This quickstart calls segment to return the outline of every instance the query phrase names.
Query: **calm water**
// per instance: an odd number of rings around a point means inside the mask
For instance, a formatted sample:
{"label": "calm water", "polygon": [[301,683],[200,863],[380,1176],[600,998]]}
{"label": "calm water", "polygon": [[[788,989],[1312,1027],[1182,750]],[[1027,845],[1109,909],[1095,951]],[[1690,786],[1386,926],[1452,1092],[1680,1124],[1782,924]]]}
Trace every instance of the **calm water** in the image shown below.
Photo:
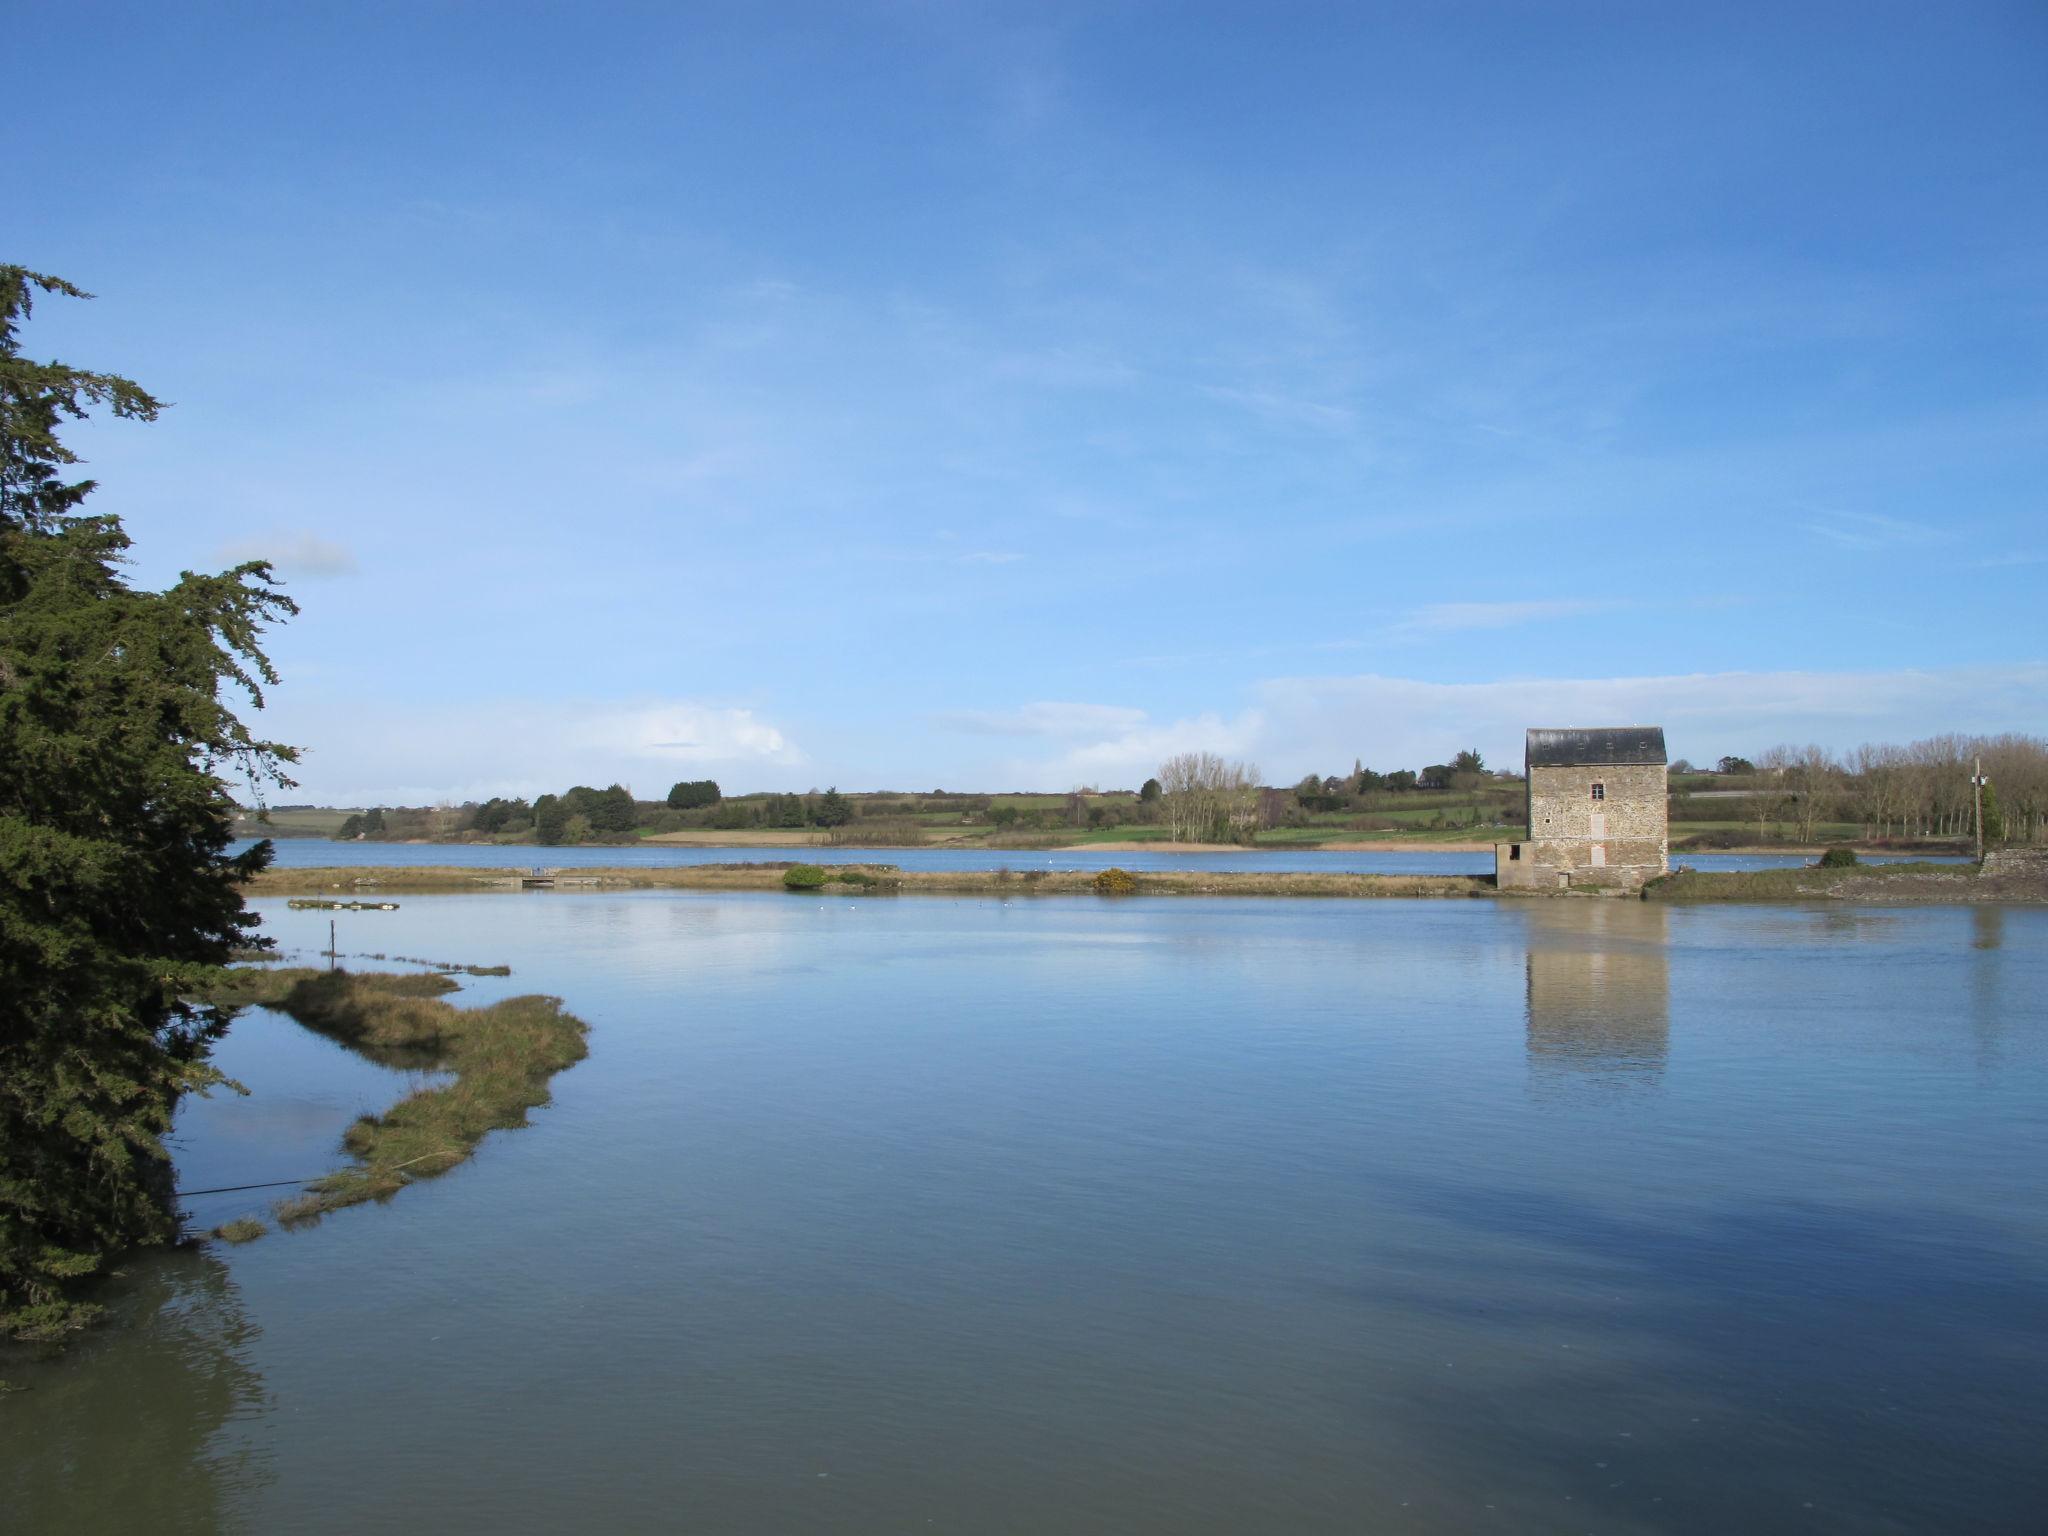
{"label": "calm water", "polygon": [[[389,866],[419,865],[494,868],[528,867],[683,866],[741,862],[886,863],[908,870],[1074,869],[1097,870],[1114,866],[1136,871],[1171,870],[1319,871],[1329,873],[1492,874],[1493,852],[1332,852],[1309,849],[1187,853],[1136,851],[946,849],[942,848],[759,847],[690,848],[665,845],[617,847],[484,846],[338,842],[310,839],[276,840],[278,867],[297,868],[359,864]],[[1705,869],[1740,870],[1795,866],[1813,861],[1801,855],[1685,853],[1672,860]],[[1893,857],[1873,856],[1870,862],[1897,862]],[[251,846],[245,841],[234,844],[237,853]]]}
{"label": "calm water", "polygon": [[[555,1104],[453,1174],[305,1233],[132,1264],[111,1327],[59,1362],[7,1372],[34,1390],[0,1399],[0,1527],[36,1531],[862,1532],[2039,1532],[2048,1502],[2048,1017],[2048,910],[1694,909],[1602,903],[864,899],[664,893],[411,897],[397,913],[343,914],[342,946],[515,966],[465,993],[557,992],[593,1024],[592,1056],[556,1080]],[[200,1106],[181,1126],[188,1185],[298,1174],[349,1114],[407,1086],[271,1019],[251,1017],[223,1055],[258,1094]],[[327,917],[266,905],[287,946],[317,948]],[[228,1195],[188,1202],[204,1225],[251,1208]]]}

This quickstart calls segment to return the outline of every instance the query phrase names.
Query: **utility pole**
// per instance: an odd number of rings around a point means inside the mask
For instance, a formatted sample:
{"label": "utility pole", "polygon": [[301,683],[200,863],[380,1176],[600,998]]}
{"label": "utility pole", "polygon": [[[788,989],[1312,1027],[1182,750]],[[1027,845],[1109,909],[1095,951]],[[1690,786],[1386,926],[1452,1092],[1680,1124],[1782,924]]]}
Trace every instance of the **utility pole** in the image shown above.
{"label": "utility pole", "polygon": [[1973,759],[1973,775],[1971,780],[1973,790],[1975,854],[1977,862],[1981,865],[1984,858],[1982,799],[1983,787],[1989,782],[1981,768],[1981,756]]}

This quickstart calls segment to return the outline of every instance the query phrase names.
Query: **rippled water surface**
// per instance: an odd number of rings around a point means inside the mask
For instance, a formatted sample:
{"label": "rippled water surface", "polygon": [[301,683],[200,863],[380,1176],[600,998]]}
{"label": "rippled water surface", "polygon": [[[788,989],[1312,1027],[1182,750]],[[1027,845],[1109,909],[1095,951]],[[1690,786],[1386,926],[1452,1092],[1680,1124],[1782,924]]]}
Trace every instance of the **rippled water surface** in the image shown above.
{"label": "rippled water surface", "polygon": [[[1674,909],[1629,902],[864,899],[665,892],[408,897],[397,912],[341,914],[341,947],[514,966],[458,997],[556,992],[592,1024],[591,1057],[556,1079],[555,1103],[454,1173],[301,1233],[131,1263],[109,1326],[62,1359],[6,1373],[30,1391],[0,1397],[0,1526],[8,1531],[1425,1532],[2039,1531],[2048,1499],[2048,1208],[2048,912],[2029,909]],[[186,1188],[308,1173],[347,1116],[409,1086],[268,1016],[250,1015],[222,1053],[256,1093],[195,1107],[180,1124]],[[260,904],[288,948],[322,946],[327,917]],[[252,1209],[242,1193],[187,1201],[199,1226]]]}

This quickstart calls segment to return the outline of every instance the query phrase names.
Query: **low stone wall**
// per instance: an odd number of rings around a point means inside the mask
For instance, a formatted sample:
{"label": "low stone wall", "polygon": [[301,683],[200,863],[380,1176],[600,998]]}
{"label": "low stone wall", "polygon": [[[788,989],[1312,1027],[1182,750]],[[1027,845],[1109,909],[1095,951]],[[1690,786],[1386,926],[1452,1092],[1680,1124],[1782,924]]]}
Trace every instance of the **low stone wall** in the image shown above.
{"label": "low stone wall", "polygon": [[2048,848],[2009,848],[1989,851],[1982,862],[1981,873],[1987,877],[2018,876],[2036,878],[2048,878]]}

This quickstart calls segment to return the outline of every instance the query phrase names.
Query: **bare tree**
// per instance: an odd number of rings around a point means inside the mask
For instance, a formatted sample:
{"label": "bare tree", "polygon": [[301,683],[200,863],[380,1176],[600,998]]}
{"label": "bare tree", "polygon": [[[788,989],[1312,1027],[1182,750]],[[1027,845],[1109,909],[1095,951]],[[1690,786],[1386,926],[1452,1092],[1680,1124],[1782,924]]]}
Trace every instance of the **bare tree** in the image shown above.
{"label": "bare tree", "polygon": [[1257,830],[1259,774],[1255,766],[1205,751],[1176,754],[1161,765],[1157,776],[1163,789],[1162,805],[1171,840],[1178,842],[1225,841],[1250,841]]}

